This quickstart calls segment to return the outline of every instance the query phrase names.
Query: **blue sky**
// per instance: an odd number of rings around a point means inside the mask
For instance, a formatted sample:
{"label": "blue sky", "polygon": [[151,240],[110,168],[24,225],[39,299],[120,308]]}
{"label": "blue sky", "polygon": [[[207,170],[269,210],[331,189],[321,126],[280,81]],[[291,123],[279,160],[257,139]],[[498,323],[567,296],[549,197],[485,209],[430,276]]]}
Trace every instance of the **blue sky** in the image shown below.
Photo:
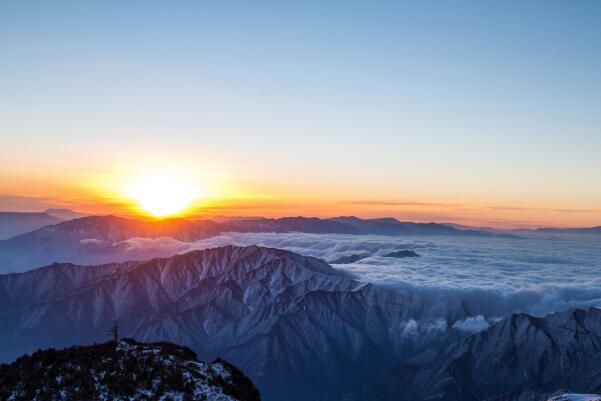
{"label": "blue sky", "polygon": [[586,210],[569,216],[576,222],[601,223],[599,174],[601,169],[601,3],[592,1],[414,2],[102,2],[49,2],[5,1],[0,4],[0,145],[6,152],[0,163],[6,195],[19,195],[19,184],[40,177],[101,175],[133,160],[185,161],[214,173],[246,193],[295,195],[309,193],[374,200],[431,200],[450,203],[462,202],[497,207]]}

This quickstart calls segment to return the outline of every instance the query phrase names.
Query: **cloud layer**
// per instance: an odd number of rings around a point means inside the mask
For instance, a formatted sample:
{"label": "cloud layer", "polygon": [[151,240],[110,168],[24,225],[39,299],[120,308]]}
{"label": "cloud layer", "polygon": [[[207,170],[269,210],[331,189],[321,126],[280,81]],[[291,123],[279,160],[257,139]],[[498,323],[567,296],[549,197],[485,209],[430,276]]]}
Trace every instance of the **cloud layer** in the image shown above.
{"label": "cloud layer", "polygon": [[[443,237],[422,237],[418,238],[344,235],[323,235],[298,233],[282,234],[230,233],[192,243],[179,242],[170,238],[148,239],[135,238],[113,245],[132,255],[167,255],[231,244],[238,245],[258,245],[285,249],[331,261],[357,254],[372,255],[354,263],[333,265],[354,275],[361,281],[401,287],[424,301],[433,311],[440,307],[441,315],[448,315],[449,305],[471,308],[471,315],[483,314],[484,318],[462,323],[456,327],[471,330],[484,327],[487,321],[519,310],[539,315],[570,308],[601,305],[601,241],[597,239],[568,238],[564,239],[532,238],[508,239],[501,238]],[[383,256],[391,252],[405,249],[415,250],[420,258],[392,258]]]}

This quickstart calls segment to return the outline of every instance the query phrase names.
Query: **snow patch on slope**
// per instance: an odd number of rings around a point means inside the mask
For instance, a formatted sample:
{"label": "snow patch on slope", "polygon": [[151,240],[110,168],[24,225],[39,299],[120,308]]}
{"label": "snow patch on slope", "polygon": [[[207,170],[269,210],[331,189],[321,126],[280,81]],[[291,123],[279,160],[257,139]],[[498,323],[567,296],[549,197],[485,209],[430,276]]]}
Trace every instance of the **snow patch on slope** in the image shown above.
{"label": "snow patch on slope", "polygon": [[547,401],[601,401],[601,395],[587,394],[565,394],[560,396],[551,398]]}

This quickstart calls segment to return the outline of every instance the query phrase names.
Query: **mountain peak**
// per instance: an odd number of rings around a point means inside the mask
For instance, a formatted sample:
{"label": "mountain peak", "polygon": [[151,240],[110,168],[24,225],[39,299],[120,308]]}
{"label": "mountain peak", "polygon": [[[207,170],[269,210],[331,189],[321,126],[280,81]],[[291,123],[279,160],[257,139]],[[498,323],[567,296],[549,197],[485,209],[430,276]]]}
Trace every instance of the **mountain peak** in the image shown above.
{"label": "mountain peak", "polygon": [[89,346],[77,346],[59,350],[51,349],[42,350],[21,357],[11,364],[0,365],[0,393],[7,399],[18,401],[32,400],[43,394],[45,400],[83,399],[87,400],[116,399],[166,399],[244,401],[260,401],[259,393],[250,380],[234,366],[220,359],[210,363],[198,361],[194,352],[188,348],[165,342],[143,343],[124,338],[117,343],[111,342]]}

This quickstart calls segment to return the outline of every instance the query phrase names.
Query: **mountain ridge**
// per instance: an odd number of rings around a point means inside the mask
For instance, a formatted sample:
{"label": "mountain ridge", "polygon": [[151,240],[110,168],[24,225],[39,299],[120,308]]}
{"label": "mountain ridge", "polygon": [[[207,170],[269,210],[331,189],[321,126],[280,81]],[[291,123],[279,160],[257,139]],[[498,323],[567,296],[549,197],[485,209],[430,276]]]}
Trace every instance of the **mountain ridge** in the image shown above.
{"label": "mountain ridge", "polygon": [[[363,235],[367,234],[382,235],[464,235],[490,236],[494,234],[483,232],[460,230],[434,223],[407,223],[392,219],[364,220],[352,217],[327,219],[296,217],[273,219],[252,219],[234,220],[218,223],[208,220],[188,220],[180,218],[174,218],[155,220],[138,220],[109,215],[107,216],[89,216],[43,227],[5,240],[0,240],[0,272],[21,271],[49,264],[56,261],[88,265],[94,265],[112,262],[124,262],[128,260],[146,260],[156,257],[170,256],[177,252],[157,247],[140,249],[130,242],[135,239],[171,239],[185,244],[230,232],[262,233],[267,232],[285,233],[290,232],[299,232],[330,234]],[[181,248],[183,244],[174,244],[174,248]]]}
{"label": "mountain ridge", "polygon": [[375,379],[363,388],[354,390],[366,396],[364,400],[393,400],[404,401],[426,399],[430,400],[467,401],[487,400],[491,401],[546,400],[562,389],[577,393],[593,393],[601,391],[601,368],[597,363],[601,355],[601,309],[594,307],[586,310],[576,309],[553,313],[541,318],[522,313],[514,314],[492,325],[487,329],[460,340],[444,348],[427,351],[408,360]]}

